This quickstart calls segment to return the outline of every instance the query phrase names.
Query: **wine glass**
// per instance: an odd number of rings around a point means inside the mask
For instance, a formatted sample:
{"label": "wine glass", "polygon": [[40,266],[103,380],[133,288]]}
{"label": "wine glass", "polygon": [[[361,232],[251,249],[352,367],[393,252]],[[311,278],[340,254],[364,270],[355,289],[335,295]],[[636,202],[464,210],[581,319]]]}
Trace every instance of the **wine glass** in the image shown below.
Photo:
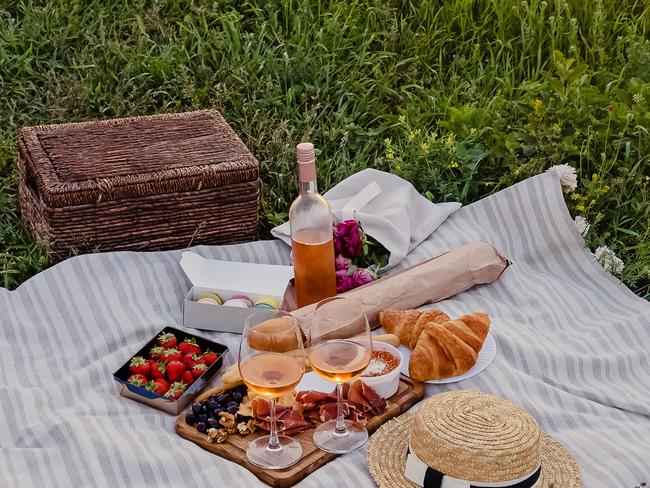
{"label": "wine glass", "polygon": [[283,311],[260,311],[251,315],[246,321],[241,340],[238,359],[238,366],[242,378],[248,389],[269,400],[270,434],[256,439],[250,443],[247,449],[248,460],[256,466],[267,469],[283,469],[296,463],[302,456],[302,449],[300,443],[289,437],[278,434],[276,419],[276,399],[281,396],[294,390],[303,376],[305,367],[305,359],[302,336],[297,319]]}
{"label": "wine glass", "polygon": [[368,433],[364,425],[344,419],[343,384],[359,377],[369,364],[372,350],[372,342],[367,318],[362,305],[353,299],[345,297],[332,297],[321,301],[316,305],[309,333],[307,357],[312,369],[321,376],[336,383],[337,401],[337,419],[324,422],[314,432],[313,441],[319,448],[327,452],[339,454],[350,452],[364,445],[368,438]]}

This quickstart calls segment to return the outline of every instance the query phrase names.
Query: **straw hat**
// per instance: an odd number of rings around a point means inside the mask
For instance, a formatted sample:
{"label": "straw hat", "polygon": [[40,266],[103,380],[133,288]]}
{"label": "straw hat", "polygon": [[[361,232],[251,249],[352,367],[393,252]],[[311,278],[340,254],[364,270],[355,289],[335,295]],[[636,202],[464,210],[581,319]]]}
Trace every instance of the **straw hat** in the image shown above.
{"label": "straw hat", "polygon": [[536,421],[523,409],[502,398],[480,392],[453,391],[435,395],[426,402],[417,413],[402,415],[385,424],[372,436],[368,449],[368,461],[371,474],[381,488],[416,488],[421,485],[427,488],[470,488],[475,486],[537,488],[577,488],[582,486],[580,471],[571,453],[559,443],[541,431]]}

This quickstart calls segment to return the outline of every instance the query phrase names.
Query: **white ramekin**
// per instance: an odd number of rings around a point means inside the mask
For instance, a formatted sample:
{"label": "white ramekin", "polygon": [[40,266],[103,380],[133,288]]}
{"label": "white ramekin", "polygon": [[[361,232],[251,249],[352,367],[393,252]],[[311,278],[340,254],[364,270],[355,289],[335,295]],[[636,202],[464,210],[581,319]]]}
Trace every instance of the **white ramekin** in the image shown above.
{"label": "white ramekin", "polygon": [[366,377],[362,376],[360,379],[367,385],[372,387],[378,395],[386,399],[392,396],[397,392],[399,385],[402,361],[403,361],[403,357],[400,351],[395,347],[387,343],[373,342],[373,350],[384,350],[390,352],[398,358],[399,362],[398,366],[387,374],[380,376]]}

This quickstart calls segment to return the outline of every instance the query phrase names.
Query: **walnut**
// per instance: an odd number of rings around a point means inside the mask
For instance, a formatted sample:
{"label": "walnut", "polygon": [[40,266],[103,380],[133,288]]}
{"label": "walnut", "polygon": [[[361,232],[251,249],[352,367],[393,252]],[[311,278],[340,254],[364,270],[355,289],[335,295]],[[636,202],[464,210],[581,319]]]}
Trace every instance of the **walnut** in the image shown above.
{"label": "walnut", "polygon": [[221,428],[223,429],[218,429],[218,435],[216,441],[218,443],[222,443],[226,441],[230,433],[228,430]]}
{"label": "walnut", "polygon": [[214,428],[209,428],[207,431],[207,436],[208,442],[213,443],[217,438],[218,434],[218,430]]}
{"label": "walnut", "polygon": [[241,435],[246,435],[246,434],[255,432],[256,428],[256,427],[252,419],[246,422],[242,421],[237,425],[237,429]]}
{"label": "walnut", "polygon": [[214,428],[210,428],[207,432],[208,441],[211,443],[222,443],[226,441],[230,433],[228,430],[223,428],[219,429]]}
{"label": "walnut", "polygon": [[235,416],[232,414],[226,412],[222,412],[218,415],[222,418],[220,418],[219,422],[224,428],[228,430],[237,428],[236,427],[236,423]]}

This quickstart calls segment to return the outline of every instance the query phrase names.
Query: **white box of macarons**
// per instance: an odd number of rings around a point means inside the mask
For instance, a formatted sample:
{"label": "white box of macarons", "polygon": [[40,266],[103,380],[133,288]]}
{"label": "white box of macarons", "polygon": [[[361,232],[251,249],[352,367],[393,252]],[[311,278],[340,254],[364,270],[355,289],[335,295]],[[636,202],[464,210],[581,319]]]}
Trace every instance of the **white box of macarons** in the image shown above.
{"label": "white box of macarons", "polygon": [[293,277],[293,266],[272,265],[207,259],[193,252],[183,252],[180,263],[183,270],[193,285],[184,298],[183,323],[185,327],[235,333],[242,333],[247,317],[258,311],[265,310],[271,313],[278,309],[282,301],[289,282]]}

